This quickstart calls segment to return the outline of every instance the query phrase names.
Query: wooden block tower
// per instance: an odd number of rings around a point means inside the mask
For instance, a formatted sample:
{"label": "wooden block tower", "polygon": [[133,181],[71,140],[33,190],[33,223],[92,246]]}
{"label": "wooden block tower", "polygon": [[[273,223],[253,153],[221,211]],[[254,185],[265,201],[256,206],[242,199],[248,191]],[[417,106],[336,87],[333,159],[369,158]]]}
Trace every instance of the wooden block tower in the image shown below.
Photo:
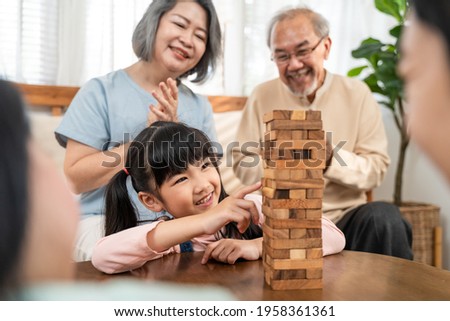
{"label": "wooden block tower", "polygon": [[264,121],[266,125],[266,131],[262,149],[262,155],[264,166],[264,172],[262,180],[263,210],[265,217],[265,222],[263,226],[263,258],[266,283],[274,290],[313,289],[322,288],[323,253],[322,248],[322,225],[323,171],[326,162],[325,147],[325,140],[320,111],[289,110],[274,110],[264,115]]}

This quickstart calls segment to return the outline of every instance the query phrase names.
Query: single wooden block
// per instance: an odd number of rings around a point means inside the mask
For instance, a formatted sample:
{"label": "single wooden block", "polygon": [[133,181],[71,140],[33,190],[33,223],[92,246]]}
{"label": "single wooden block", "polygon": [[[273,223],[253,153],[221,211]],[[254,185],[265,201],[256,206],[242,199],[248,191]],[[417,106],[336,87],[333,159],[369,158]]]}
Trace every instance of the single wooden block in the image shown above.
{"label": "single wooden block", "polygon": [[[264,141],[268,141],[285,140],[292,140],[292,130],[275,130],[271,131],[265,132],[264,137]],[[305,139],[309,138],[307,136],[309,135],[306,135]]]}
{"label": "single wooden block", "polygon": [[306,149],[287,149],[271,147],[267,149],[265,148],[262,149],[260,154],[264,160],[287,160],[308,159],[312,159],[312,150]]}
{"label": "single wooden block", "polygon": [[[288,209],[273,209],[266,205],[264,205],[264,201],[263,199],[262,211],[265,216],[270,217],[276,219],[289,219],[290,217],[290,210]],[[306,216],[306,213],[302,214],[304,215],[303,218]]]}
{"label": "single wooden block", "polygon": [[291,219],[306,219],[306,211],[308,210],[302,209],[289,209],[289,214],[288,218]]}
{"label": "single wooden block", "polygon": [[295,140],[304,140],[309,139],[308,136],[308,131],[306,130],[291,130],[291,138]]}
{"label": "single wooden block", "polygon": [[266,123],[267,123],[274,120],[289,120],[291,117],[291,111],[287,110],[273,110],[263,115],[263,122]]}
{"label": "single wooden block", "polygon": [[288,249],[275,249],[271,248],[268,244],[264,243],[263,244],[263,256],[261,257],[265,258],[265,256],[268,256],[272,258],[273,259],[289,259],[290,257],[290,250]]}
{"label": "single wooden block", "polygon": [[307,229],[307,238],[321,238],[322,236],[322,229],[320,228],[310,228],[312,229]]}
{"label": "single wooden block", "polygon": [[306,238],[307,236],[307,229],[305,228],[293,228],[289,229],[289,238],[291,239]]}
{"label": "single wooden block", "polygon": [[265,140],[261,142],[260,147],[260,155],[264,155],[266,152],[271,150],[273,146],[274,142],[275,141]]}
{"label": "single wooden block", "polygon": [[306,257],[309,259],[313,259],[322,258],[323,256],[323,249],[321,248],[311,248],[306,250]]}
{"label": "single wooden block", "polygon": [[273,280],[271,270],[267,270],[267,271],[265,270],[264,276],[266,284],[270,286],[271,286],[272,278]]}
{"label": "single wooden block", "polygon": [[318,209],[322,208],[322,199],[275,199],[265,198],[264,206],[265,205],[266,205],[272,208],[279,209],[289,209],[293,208],[308,209]]}
{"label": "single wooden block", "polygon": [[[282,229],[276,229],[272,228],[266,224],[263,224],[263,231],[269,238],[274,239],[301,239],[310,238],[317,239],[322,237],[322,233],[321,229],[303,229],[299,228],[295,229],[295,228],[290,229],[286,228]],[[305,256],[306,258],[306,251]]]}
{"label": "single wooden block", "polygon": [[305,215],[306,215],[306,219],[311,220],[317,219],[321,219],[322,215],[322,210],[320,209],[307,209]]}
{"label": "single wooden block", "polygon": [[308,130],[307,133],[307,139],[316,140],[325,140],[325,132],[322,130]]}
{"label": "single wooden block", "polygon": [[268,160],[264,159],[263,162],[264,168],[285,169],[302,169],[306,170],[310,169],[317,170],[321,170],[325,169],[326,165],[325,160],[311,159],[303,159],[281,160]]}
{"label": "single wooden block", "polygon": [[278,140],[274,141],[266,141],[273,143],[269,146],[272,148],[279,149],[286,149],[293,150],[291,149],[300,150],[323,150],[325,151],[326,146],[324,140]]}
{"label": "single wooden block", "polygon": [[305,220],[297,219],[275,219],[267,216],[265,220],[265,224],[272,228],[278,229],[279,228],[283,229],[284,228],[292,229],[297,228],[320,228],[322,227],[321,216],[317,219],[309,219]]}
{"label": "single wooden block", "polygon": [[306,270],[306,278],[309,279],[322,279],[323,277],[323,270],[322,268],[318,268],[316,269],[310,269]]}
{"label": "single wooden block", "polygon": [[321,120],[321,111],[306,110],[306,120]]}
{"label": "single wooden block", "polygon": [[319,289],[323,288],[323,283],[322,279],[297,279],[291,280],[293,279],[287,280],[273,280],[269,281],[272,283],[267,283],[267,279],[266,278],[266,282],[269,286],[270,284],[271,289],[276,291],[279,290],[288,290]]}
{"label": "single wooden block", "polygon": [[315,159],[322,160],[326,160],[326,150],[324,149],[319,150],[315,149],[311,149],[310,154],[310,159],[317,160]]}
{"label": "single wooden block", "polygon": [[307,189],[306,192],[306,198],[309,199],[323,199],[323,189],[321,188],[319,189]]}
{"label": "single wooden block", "polygon": [[322,121],[320,120],[302,121],[304,120],[273,120],[266,123],[266,129],[267,131],[276,130],[322,130]]}
{"label": "single wooden block", "polygon": [[323,258],[317,259],[273,259],[269,257],[266,257],[266,263],[271,267],[276,270],[281,270],[304,269],[312,269],[323,268]]}
{"label": "single wooden block", "polygon": [[274,259],[289,259],[290,257],[290,249],[275,249],[271,248],[268,244],[264,243],[263,244],[263,259],[266,255]]}
{"label": "single wooden block", "polygon": [[[273,199],[289,199],[289,190],[273,189],[269,187],[263,187],[262,190],[262,195],[268,198]],[[306,192],[305,190],[305,194],[306,196]]]}
{"label": "single wooden block", "polygon": [[[289,229],[273,229],[268,226],[264,224],[263,225],[263,233],[264,233],[269,237],[275,239],[289,239],[290,233],[289,234]],[[305,255],[306,257],[306,252]]]}
{"label": "single wooden block", "polygon": [[290,259],[306,259],[306,249],[290,249]]}
{"label": "single wooden block", "polygon": [[271,270],[267,272],[270,273],[270,279],[273,280],[283,280],[302,279],[306,279],[307,277],[307,270],[303,269],[300,269],[296,270]]}
{"label": "single wooden block", "polygon": [[289,169],[281,169],[265,168],[263,174],[265,178],[267,178],[281,180],[290,180],[291,174],[291,170]]}
{"label": "single wooden block", "polygon": [[276,189],[273,189],[269,187],[263,186],[261,190],[263,196],[270,198],[274,198]]}
{"label": "single wooden block", "polygon": [[306,120],[306,111],[304,110],[294,110],[291,112],[291,116],[290,119],[293,120]]}
{"label": "single wooden block", "polygon": [[324,180],[322,179],[306,179],[294,181],[283,180],[265,179],[264,178],[263,185],[275,189],[315,189],[323,188],[324,184]]}
{"label": "single wooden block", "polygon": [[323,177],[323,170],[321,169],[313,170],[315,169],[306,169],[305,172],[306,177],[304,178],[311,178],[322,179]]}
{"label": "single wooden block", "polygon": [[[305,189],[290,189],[289,192],[289,198],[294,199],[306,199],[307,197],[307,190]],[[294,178],[291,174],[291,179],[294,180],[299,178]],[[293,172],[295,172],[294,170]]]}

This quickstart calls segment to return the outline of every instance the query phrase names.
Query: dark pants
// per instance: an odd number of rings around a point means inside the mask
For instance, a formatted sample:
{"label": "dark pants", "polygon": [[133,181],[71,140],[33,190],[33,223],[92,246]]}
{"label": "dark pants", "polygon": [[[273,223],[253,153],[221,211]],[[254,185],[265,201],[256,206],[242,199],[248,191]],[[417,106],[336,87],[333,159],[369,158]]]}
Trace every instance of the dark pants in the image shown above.
{"label": "dark pants", "polygon": [[370,202],[354,209],[349,212],[336,224],[344,233],[346,240],[345,250],[351,250],[383,254],[412,260],[413,256],[411,245],[412,245],[412,229],[409,223],[402,217],[398,207],[386,202]]}

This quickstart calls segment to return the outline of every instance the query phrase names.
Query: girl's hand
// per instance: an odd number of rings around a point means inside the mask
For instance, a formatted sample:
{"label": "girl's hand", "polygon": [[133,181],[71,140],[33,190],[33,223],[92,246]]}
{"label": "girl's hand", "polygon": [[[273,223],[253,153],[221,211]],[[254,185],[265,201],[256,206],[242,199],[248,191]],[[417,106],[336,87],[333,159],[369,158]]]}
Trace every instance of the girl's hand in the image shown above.
{"label": "girl's hand", "polygon": [[203,228],[205,234],[214,234],[225,225],[231,222],[236,222],[239,232],[242,233],[249,227],[251,219],[255,224],[259,224],[259,214],[254,202],[249,200],[244,200],[244,196],[257,190],[261,187],[261,183],[259,181],[258,183],[244,187],[234,194],[226,198],[213,208],[204,213]]}
{"label": "girl's hand", "polygon": [[150,111],[148,115],[148,119],[147,122],[149,127],[153,122],[158,120],[165,121],[170,121],[177,122],[178,120],[177,116],[178,100],[178,90],[177,86],[176,81],[169,77],[166,82],[161,82],[159,85],[160,92],[153,91],[152,93],[153,97],[158,101],[157,107],[152,104],[149,107]]}
{"label": "girl's hand", "polygon": [[216,242],[209,244],[206,249],[202,259],[201,263],[204,264],[211,258],[217,261],[226,263],[233,264],[240,258],[247,260],[257,260],[261,258],[262,252],[262,238],[259,238],[251,240],[223,239]]}

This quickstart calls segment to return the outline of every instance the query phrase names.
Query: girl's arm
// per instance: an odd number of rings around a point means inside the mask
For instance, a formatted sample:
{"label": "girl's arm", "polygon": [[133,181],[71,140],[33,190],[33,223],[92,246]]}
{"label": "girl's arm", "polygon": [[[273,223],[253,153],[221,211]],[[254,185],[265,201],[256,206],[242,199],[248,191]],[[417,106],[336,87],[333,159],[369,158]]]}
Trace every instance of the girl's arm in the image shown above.
{"label": "girl's arm", "polygon": [[140,268],[148,261],[159,258],[170,253],[177,252],[177,248],[169,248],[162,252],[158,252],[148,246],[146,239],[147,233],[163,222],[157,221],[152,223],[127,229],[102,238],[95,245],[92,257],[92,264],[99,270],[107,274],[119,273]]}
{"label": "girl's arm", "polygon": [[341,252],[344,248],[346,243],[344,234],[333,222],[326,217],[322,216],[322,231],[323,253],[324,256],[334,254]]}
{"label": "girl's arm", "polygon": [[154,229],[147,234],[147,240],[148,246],[158,251],[163,251],[173,246],[192,239],[201,235],[206,235],[214,234],[227,224],[231,222],[236,222],[238,228],[241,233],[245,231],[249,225],[251,219],[255,224],[259,224],[259,213],[253,201],[243,199],[246,195],[260,189],[261,183],[259,183],[244,187],[232,196],[229,196],[213,208],[203,213],[175,219],[161,223]]}

